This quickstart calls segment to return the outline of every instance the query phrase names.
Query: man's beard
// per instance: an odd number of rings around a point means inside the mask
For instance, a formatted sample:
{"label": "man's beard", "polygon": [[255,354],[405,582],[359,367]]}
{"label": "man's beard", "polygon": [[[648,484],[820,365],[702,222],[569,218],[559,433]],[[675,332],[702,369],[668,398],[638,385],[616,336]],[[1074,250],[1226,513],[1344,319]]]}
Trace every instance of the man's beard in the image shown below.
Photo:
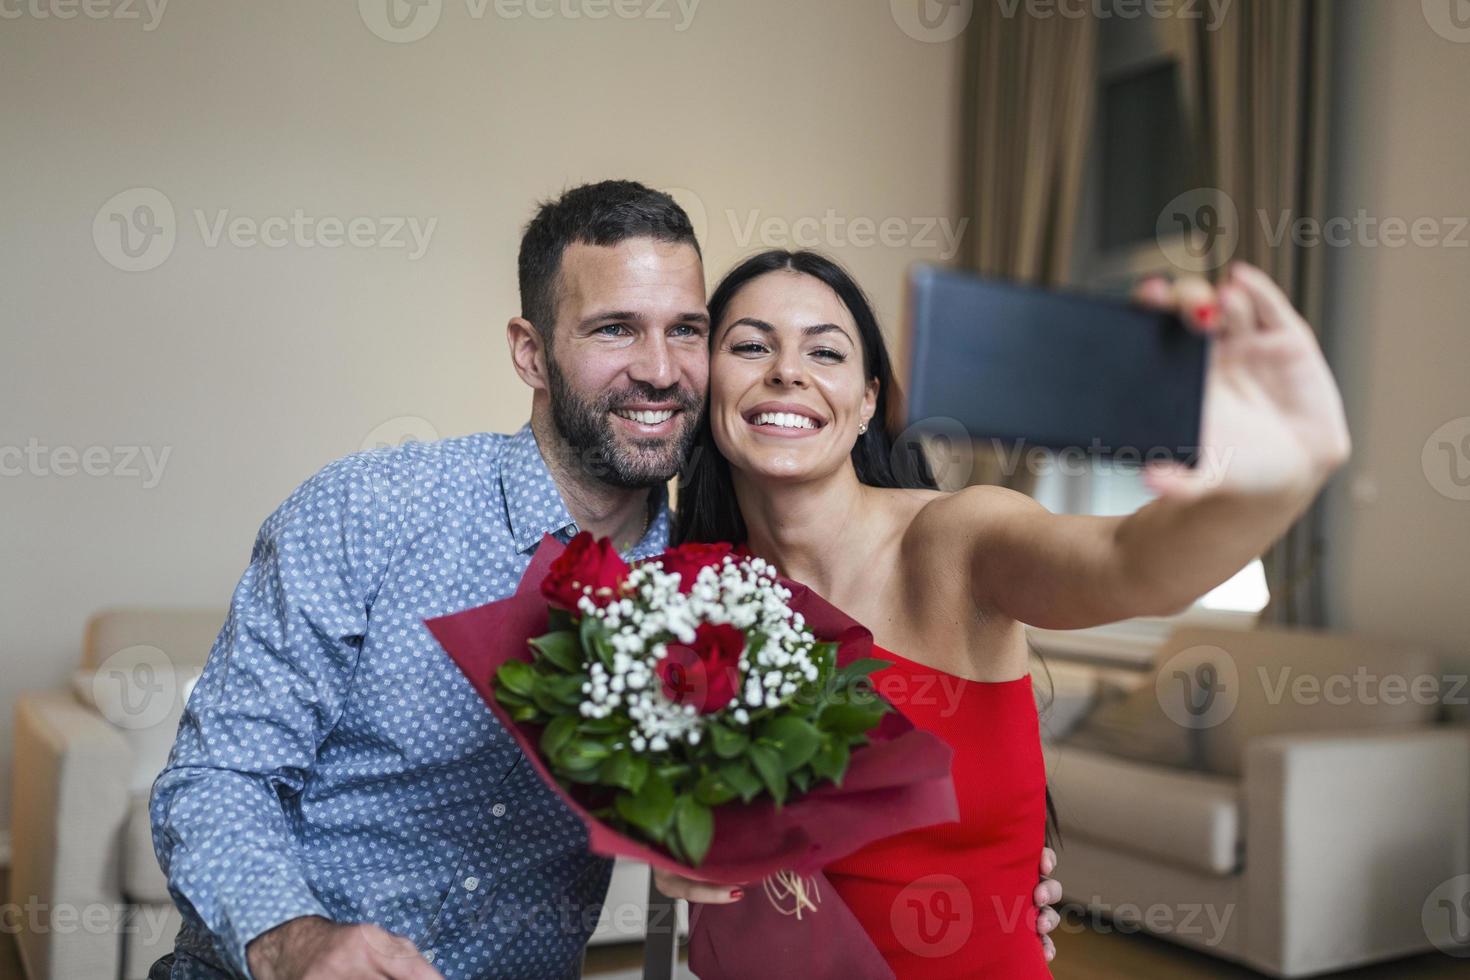
{"label": "man's beard", "polygon": [[[553,420],[558,433],[574,457],[569,462],[608,485],[626,489],[648,488],[666,482],[680,471],[696,435],[702,406],[700,400],[679,385],[660,390],[640,381],[623,390],[602,392],[596,399],[585,399],[573,390],[552,356],[547,356],[548,376]],[[678,428],[667,438],[632,439],[626,444],[619,441],[610,417],[613,409],[634,402],[668,402],[678,407],[675,419]]]}

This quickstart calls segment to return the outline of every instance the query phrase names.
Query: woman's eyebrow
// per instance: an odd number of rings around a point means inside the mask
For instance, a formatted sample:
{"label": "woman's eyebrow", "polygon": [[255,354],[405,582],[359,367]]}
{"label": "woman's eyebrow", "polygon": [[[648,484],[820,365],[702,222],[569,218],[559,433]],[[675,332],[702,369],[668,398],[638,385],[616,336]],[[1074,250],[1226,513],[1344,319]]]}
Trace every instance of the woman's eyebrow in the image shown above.
{"label": "woman's eyebrow", "polygon": [[[821,323],[803,327],[802,332],[804,336],[811,336],[834,331],[840,333],[851,343],[852,339],[843,328],[833,323]],[[743,317],[730,324],[731,328],[742,325],[747,325],[768,333],[774,332],[775,328],[768,322],[752,317]]]}

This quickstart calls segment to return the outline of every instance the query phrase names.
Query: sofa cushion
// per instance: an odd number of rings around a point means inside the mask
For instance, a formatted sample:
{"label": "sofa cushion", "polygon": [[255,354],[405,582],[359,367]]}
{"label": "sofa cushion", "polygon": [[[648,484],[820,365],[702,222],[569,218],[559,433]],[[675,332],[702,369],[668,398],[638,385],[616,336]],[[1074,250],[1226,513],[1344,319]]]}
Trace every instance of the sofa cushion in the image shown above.
{"label": "sofa cushion", "polygon": [[85,633],[82,662],[84,667],[95,669],[115,653],[132,647],[145,646],[159,649],[171,664],[178,667],[203,665],[226,619],[224,609],[166,609],[134,608],[99,611],[89,619]]}
{"label": "sofa cushion", "polygon": [[1064,836],[1069,833],[1153,859],[1211,875],[1224,876],[1237,872],[1243,850],[1244,825],[1241,815],[1238,786],[1234,780],[1134,762],[1069,746],[1057,745],[1047,748],[1049,782],[1057,807]]}
{"label": "sofa cushion", "polygon": [[130,901],[144,904],[171,903],[164,874],[159,866],[152,842],[148,808],[149,793],[135,793],[131,798],[128,818],[122,835],[122,892]]}
{"label": "sofa cushion", "polygon": [[1407,642],[1297,628],[1263,627],[1244,630],[1180,626],[1169,635],[1157,656],[1152,688],[1165,713],[1189,734],[1196,768],[1221,775],[1238,776],[1242,770],[1247,741],[1261,736],[1329,731],[1399,730],[1431,724],[1440,710],[1436,659],[1431,652]]}
{"label": "sofa cushion", "polygon": [[1165,713],[1152,683],[1127,687],[1110,680],[1100,679],[1093,709],[1067,737],[1061,740],[1067,746],[1152,765],[1191,769],[1196,764],[1198,752],[1193,732],[1177,723]]}

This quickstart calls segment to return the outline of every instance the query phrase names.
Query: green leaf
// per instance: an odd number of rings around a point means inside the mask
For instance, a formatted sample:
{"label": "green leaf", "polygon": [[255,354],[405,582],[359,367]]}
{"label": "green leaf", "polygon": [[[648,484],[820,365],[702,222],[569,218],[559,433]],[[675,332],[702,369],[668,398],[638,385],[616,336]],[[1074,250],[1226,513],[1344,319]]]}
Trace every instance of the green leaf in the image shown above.
{"label": "green leaf", "polygon": [[714,833],[714,819],[711,810],[691,796],[683,795],[677,798],[675,809],[675,822],[678,838],[689,863],[698,866],[707,854]]}
{"label": "green leaf", "polygon": [[588,678],[586,674],[555,674],[541,677],[538,682],[538,687],[544,687],[548,696],[563,706],[574,708],[580,707],[583,695],[581,688]]}
{"label": "green leaf", "polygon": [[671,785],[678,782],[692,773],[692,767],[686,763],[668,763],[658,767],[658,772],[662,778],[668,781]]}
{"label": "green leaf", "polygon": [[786,771],[781,761],[781,756],[775,749],[760,743],[753,743],[749,750],[749,758],[765,787],[779,806],[784,801],[787,788]]}
{"label": "green leaf", "polygon": [[800,792],[804,793],[808,790],[811,774],[810,769],[800,769],[788,774],[788,778],[793,786]]}
{"label": "green leaf", "polygon": [[535,705],[525,704],[509,708],[509,715],[512,721],[517,723],[532,722],[537,720],[542,716],[540,711]]}
{"label": "green leaf", "polygon": [[844,665],[838,672],[838,676],[845,679],[850,678],[866,677],[880,670],[892,666],[892,662],[876,658],[861,658]]}
{"label": "green leaf", "polygon": [[580,625],[580,640],[583,650],[594,653],[605,666],[611,667],[614,653],[611,645],[606,636],[605,628],[601,620],[595,616],[588,615],[582,618]]}
{"label": "green leaf", "polygon": [[556,675],[550,676],[537,674],[531,694],[531,699],[541,710],[550,715],[560,715],[566,713],[566,707],[558,697],[552,681],[563,675]]}
{"label": "green leaf", "polygon": [[866,733],[880,722],[887,710],[886,702],[870,702],[866,704],[859,704],[838,702],[826,706],[819,717],[819,727],[824,730],[844,735],[852,735]]}
{"label": "green leaf", "polygon": [[554,759],[575,734],[577,729],[577,717],[569,715],[564,715],[553,719],[543,732],[539,744],[541,752],[545,757]]}
{"label": "green leaf", "polygon": [[601,771],[601,780],[607,784],[620,787],[636,794],[641,788],[649,772],[649,765],[646,757],[634,754],[626,748],[616,751],[604,761]]}
{"label": "green leaf", "polygon": [[627,725],[625,721],[613,715],[602,718],[584,718],[579,725],[579,729],[583,734],[594,735],[608,735],[621,733]]}
{"label": "green leaf", "polygon": [[[730,801],[738,795],[737,791],[719,770],[706,772],[696,784],[693,790],[694,797],[700,802],[709,806],[718,806]],[[760,786],[752,778],[753,787],[757,792]]]}
{"label": "green leaf", "polygon": [[749,738],[745,733],[736,731],[718,723],[712,723],[709,727],[709,733],[715,754],[724,759],[731,759],[742,755],[749,743]]}
{"label": "green leaf", "polygon": [[531,697],[535,681],[535,674],[530,664],[517,660],[511,660],[502,665],[497,672],[496,677],[497,684],[506,688],[515,694],[525,697]]}
{"label": "green leaf", "polygon": [[845,739],[832,736],[825,737],[811,760],[811,769],[816,776],[830,780],[840,785],[850,758],[850,751]]}
{"label": "green leaf", "polygon": [[784,715],[770,720],[762,726],[760,740],[769,742],[779,752],[782,764],[786,772],[790,772],[804,765],[814,754],[821,742],[820,733],[809,723],[794,715]]}
{"label": "green leaf", "polygon": [[549,609],[548,628],[549,632],[570,631],[576,632],[577,628],[577,617],[569,611],[553,607]]}
{"label": "green leaf", "polygon": [[747,804],[761,791],[762,785],[746,760],[739,760],[727,763],[716,770],[722,780],[737,792]]}
{"label": "green leaf", "polygon": [[529,641],[531,646],[539,655],[564,672],[574,673],[580,670],[582,663],[582,652],[578,634],[570,629],[546,634]]}
{"label": "green leaf", "polygon": [[662,842],[670,829],[673,817],[675,798],[671,785],[656,773],[650,773],[637,794],[619,794],[614,802],[619,813],[630,823],[648,833],[658,842]]}
{"label": "green leaf", "polygon": [[494,688],[494,693],[497,701],[507,707],[512,707],[530,704],[530,701],[501,684],[497,683]]}
{"label": "green leaf", "polygon": [[598,741],[576,737],[565,744],[555,760],[560,767],[571,772],[582,772],[598,769],[603,761],[611,755],[611,748]]}

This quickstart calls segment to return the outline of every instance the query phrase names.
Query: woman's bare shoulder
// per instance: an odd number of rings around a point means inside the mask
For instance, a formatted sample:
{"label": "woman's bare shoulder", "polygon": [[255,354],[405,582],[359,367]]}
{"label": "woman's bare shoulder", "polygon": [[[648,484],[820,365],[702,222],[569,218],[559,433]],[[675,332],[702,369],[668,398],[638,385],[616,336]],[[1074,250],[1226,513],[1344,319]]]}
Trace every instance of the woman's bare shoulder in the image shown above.
{"label": "woman's bare shoulder", "polygon": [[968,540],[977,531],[992,520],[1031,514],[1046,509],[1031,497],[1008,488],[991,485],[974,485],[950,492],[924,491],[932,495],[914,512],[911,533],[924,537],[936,536],[948,540]]}

